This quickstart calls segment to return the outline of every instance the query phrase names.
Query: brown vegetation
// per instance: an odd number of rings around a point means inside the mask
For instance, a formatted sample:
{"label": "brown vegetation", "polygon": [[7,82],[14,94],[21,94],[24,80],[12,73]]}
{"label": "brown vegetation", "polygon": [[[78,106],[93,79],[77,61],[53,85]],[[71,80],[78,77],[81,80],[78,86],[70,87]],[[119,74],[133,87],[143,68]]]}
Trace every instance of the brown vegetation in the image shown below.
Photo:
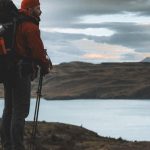
{"label": "brown vegetation", "polygon": [[[53,70],[50,75],[46,76],[43,85],[43,94],[44,98],[49,99],[150,99],[150,63],[112,63],[94,64],[78,62],[73,62],[71,63],[65,63],[55,66]],[[33,82],[33,92],[34,94],[38,83]]]}
{"label": "brown vegetation", "polygon": [[[44,78],[43,85],[43,89],[42,93],[44,98],[49,100],[62,99],[150,99],[150,63],[143,62],[137,63],[109,63],[95,64],[79,62],[72,62],[70,63],[63,63],[59,65],[55,65],[51,73]],[[35,80],[32,84],[32,96],[35,97],[37,88],[38,80]],[[3,97],[3,89],[1,84],[0,91],[0,96]]]}
{"label": "brown vegetation", "polygon": [[131,142],[120,139],[122,138],[117,139],[102,137],[93,132],[81,127],[59,123],[52,123],[40,122],[38,125],[38,129],[37,136],[36,140],[31,139],[30,134],[31,136],[32,123],[30,122],[29,124],[29,121],[26,125],[25,137],[25,141],[26,149],[28,150],[28,148],[30,143],[35,143],[36,147],[37,147],[36,150],[149,150],[150,148],[150,142]]}

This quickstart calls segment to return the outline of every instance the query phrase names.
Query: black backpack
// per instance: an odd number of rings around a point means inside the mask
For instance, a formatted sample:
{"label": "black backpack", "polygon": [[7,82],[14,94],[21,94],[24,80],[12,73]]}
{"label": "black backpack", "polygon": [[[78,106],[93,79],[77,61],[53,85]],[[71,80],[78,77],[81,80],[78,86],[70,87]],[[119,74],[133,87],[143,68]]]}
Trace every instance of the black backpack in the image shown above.
{"label": "black backpack", "polygon": [[0,0],[0,36],[1,40],[3,38],[5,42],[5,46],[8,50],[13,48],[14,44],[14,38],[13,38],[15,33],[17,21],[18,15],[19,17],[19,12],[17,8],[14,3],[10,0]]}
{"label": "black backpack", "polygon": [[11,70],[13,63],[13,59],[14,51],[13,53],[14,48],[15,34],[17,22],[17,17],[18,19],[19,12],[17,8],[14,3],[10,0],[0,0],[0,82],[3,82],[3,80],[5,76],[7,71],[10,70]]}
{"label": "black backpack", "polygon": [[33,24],[38,24],[38,22],[34,19],[32,17],[28,17],[23,14],[20,13],[15,5],[12,0],[0,0],[0,83],[2,83],[7,76],[7,74],[13,74],[15,65],[14,60],[15,62],[15,50],[14,48],[16,31],[17,25],[18,25],[23,22],[28,21],[35,23]]}

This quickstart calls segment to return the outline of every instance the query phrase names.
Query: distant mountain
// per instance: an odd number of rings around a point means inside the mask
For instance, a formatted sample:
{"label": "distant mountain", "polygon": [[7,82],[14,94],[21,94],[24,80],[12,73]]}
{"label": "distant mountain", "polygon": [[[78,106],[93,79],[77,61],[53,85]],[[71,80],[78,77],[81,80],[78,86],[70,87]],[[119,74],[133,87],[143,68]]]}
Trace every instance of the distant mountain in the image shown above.
{"label": "distant mountain", "polygon": [[[55,65],[53,69],[49,75],[45,76],[43,83],[42,94],[45,99],[52,100],[59,99],[57,100],[65,99],[63,100],[72,99],[150,99],[150,63],[145,63],[141,62],[137,63],[109,63],[95,64],[80,62],[72,62],[68,63],[64,63],[57,65]],[[35,97],[37,89],[38,79],[32,83],[32,96]],[[3,88],[1,85],[0,92],[0,96],[3,97]]]}
{"label": "distant mountain", "polygon": [[142,62],[150,62],[150,57],[146,57],[143,61],[142,59]]}
{"label": "distant mountain", "polygon": [[[68,63],[63,63],[59,65],[54,66],[52,73],[45,77],[43,84],[43,91],[42,93],[44,98],[49,99],[106,99],[123,99],[121,98],[128,99],[150,99],[150,63],[109,63],[95,64],[80,62],[72,62]],[[37,82],[32,83],[32,94],[36,92],[37,86]]]}

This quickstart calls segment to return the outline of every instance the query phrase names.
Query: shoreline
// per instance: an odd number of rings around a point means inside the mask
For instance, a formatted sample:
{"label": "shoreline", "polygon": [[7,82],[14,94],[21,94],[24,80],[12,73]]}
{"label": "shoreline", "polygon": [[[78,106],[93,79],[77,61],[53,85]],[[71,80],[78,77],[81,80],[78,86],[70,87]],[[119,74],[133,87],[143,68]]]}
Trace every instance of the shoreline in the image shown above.
{"label": "shoreline", "polygon": [[25,138],[24,136],[25,141],[25,145],[28,146],[30,142],[31,143],[36,143],[38,149],[43,150],[51,150],[49,149],[58,150],[149,150],[150,148],[150,141],[144,141],[140,142],[136,141],[130,141],[124,140],[121,138],[116,139],[114,138],[107,137],[103,137],[94,132],[84,128],[82,126],[78,126],[56,122],[44,122],[44,121],[38,123],[38,128],[36,141],[30,138],[31,133],[32,125],[33,122],[26,122],[25,131]]}
{"label": "shoreline", "polygon": [[[98,133],[100,135],[116,137],[115,138],[121,137],[124,139],[134,141],[148,141],[150,140],[149,135],[146,131],[150,128],[147,126],[150,122],[149,120],[143,120],[144,118],[148,119],[149,117],[148,109],[150,105],[150,101],[149,100],[141,101],[137,100],[133,101],[129,100],[120,100],[122,101],[114,100],[99,100],[101,101],[93,100],[88,100],[63,101],[65,100],[53,101],[42,100],[44,99],[41,100],[40,110],[39,121],[43,121],[44,120],[48,122],[55,121],[57,121],[65,123],[69,123],[77,125],[81,125],[84,127],[88,128],[88,129]],[[32,121],[34,113],[36,100],[34,98],[31,102],[30,113],[27,119],[28,121]],[[4,101],[1,101],[1,112],[2,114],[2,110]],[[142,127],[140,126],[142,123]],[[113,120],[116,119],[116,121]],[[132,124],[132,126],[129,125]],[[121,123],[124,122],[123,124]]]}
{"label": "shoreline", "polygon": [[[120,101],[121,100],[129,100],[134,101],[139,100],[140,101],[145,100],[149,101],[150,99],[150,98],[136,98],[138,99],[134,98],[117,98],[119,99],[115,98],[87,98],[89,99],[85,98],[87,99],[81,98],[79,98],[75,99],[77,98],[69,99],[50,99],[42,97],[40,98],[47,101],[75,101],[82,100],[86,101],[93,100],[99,100],[97,101],[102,100],[108,100],[106,101],[116,100]],[[5,97],[0,97],[0,100],[3,100],[4,98]],[[35,99],[36,101],[36,97],[31,97],[31,99]]]}

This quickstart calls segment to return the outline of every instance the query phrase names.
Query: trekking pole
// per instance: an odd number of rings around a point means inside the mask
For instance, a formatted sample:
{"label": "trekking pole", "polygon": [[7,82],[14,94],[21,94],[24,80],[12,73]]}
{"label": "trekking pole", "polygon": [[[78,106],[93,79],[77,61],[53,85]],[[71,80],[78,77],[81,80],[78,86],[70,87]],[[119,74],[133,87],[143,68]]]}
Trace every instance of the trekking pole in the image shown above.
{"label": "trekking pole", "polygon": [[[39,112],[40,101],[41,95],[42,86],[43,76],[40,68],[40,76],[38,85],[37,96],[36,104],[35,109],[34,118],[32,131],[32,135],[31,135],[33,140],[35,140],[37,131],[38,118]],[[34,144],[36,143],[33,144],[30,144],[30,150],[35,150],[35,148],[36,148]]]}

